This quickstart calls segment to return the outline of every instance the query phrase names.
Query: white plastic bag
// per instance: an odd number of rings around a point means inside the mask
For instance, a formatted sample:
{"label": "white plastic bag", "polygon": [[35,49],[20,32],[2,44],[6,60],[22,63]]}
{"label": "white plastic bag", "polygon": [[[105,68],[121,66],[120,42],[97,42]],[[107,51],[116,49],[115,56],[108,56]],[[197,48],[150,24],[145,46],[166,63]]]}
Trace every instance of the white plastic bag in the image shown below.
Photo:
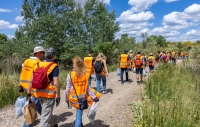
{"label": "white plastic bag", "polygon": [[95,120],[96,112],[97,112],[98,102],[93,102],[93,103],[89,111],[88,112],[87,116],[90,121],[91,122]]}
{"label": "white plastic bag", "polygon": [[25,103],[22,109],[22,113],[24,114],[24,107],[28,105],[29,103],[29,101],[25,101]]}
{"label": "white plastic bag", "polygon": [[22,111],[24,104],[25,106],[26,98],[22,96],[21,96],[19,97],[18,97],[15,103],[15,117],[16,119],[23,115]]}
{"label": "white plastic bag", "polygon": [[146,76],[146,72],[143,68],[143,76]]}
{"label": "white plastic bag", "polygon": [[95,81],[96,81],[96,75],[95,74],[91,74],[91,78]]}
{"label": "white plastic bag", "polygon": [[121,70],[119,68],[117,71],[117,76],[120,76],[121,72]]}

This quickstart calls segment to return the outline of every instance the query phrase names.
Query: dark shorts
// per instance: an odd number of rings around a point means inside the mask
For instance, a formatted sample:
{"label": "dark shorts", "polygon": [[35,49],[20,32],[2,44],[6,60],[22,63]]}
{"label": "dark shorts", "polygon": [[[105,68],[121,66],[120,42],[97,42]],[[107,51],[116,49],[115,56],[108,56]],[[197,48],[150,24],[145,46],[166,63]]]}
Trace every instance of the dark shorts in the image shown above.
{"label": "dark shorts", "polygon": [[150,65],[149,66],[149,70],[154,70],[154,66]]}
{"label": "dark shorts", "polygon": [[143,72],[143,68],[136,68],[136,74],[142,74]]}

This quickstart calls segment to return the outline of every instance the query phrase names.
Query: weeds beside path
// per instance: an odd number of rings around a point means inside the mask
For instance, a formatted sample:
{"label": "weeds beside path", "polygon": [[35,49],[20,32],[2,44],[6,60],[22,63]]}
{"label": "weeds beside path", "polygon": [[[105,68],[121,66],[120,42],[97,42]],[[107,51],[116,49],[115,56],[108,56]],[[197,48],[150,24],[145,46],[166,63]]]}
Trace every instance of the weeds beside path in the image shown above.
{"label": "weeds beside path", "polygon": [[[107,94],[102,94],[102,96],[100,99],[99,105],[96,117],[96,120],[92,123],[90,123],[87,117],[87,114],[88,110],[85,110],[83,114],[83,123],[85,127],[132,127],[132,126],[131,122],[133,113],[132,114],[131,105],[132,103],[141,99],[141,89],[142,85],[137,85],[135,81],[135,74],[130,71],[129,74],[129,79],[134,80],[131,82],[126,82],[122,85],[121,85],[119,75],[117,78],[116,73],[116,72],[109,73],[109,75],[107,78]],[[59,106],[58,107],[54,107],[54,118],[57,122],[59,126],[60,127],[72,127],[72,123],[75,119],[75,115],[76,111],[73,107],[73,109],[69,109],[67,108],[67,104],[65,102],[65,90],[61,90],[61,102]],[[20,119],[15,119],[14,117],[15,111],[14,106],[10,106],[12,107],[2,109],[0,112],[0,127],[21,127],[24,121],[23,117],[18,118]],[[35,125],[35,127],[39,127],[39,123],[40,117],[39,117]],[[96,87],[96,85],[94,81],[92,81],[92,87]]]}

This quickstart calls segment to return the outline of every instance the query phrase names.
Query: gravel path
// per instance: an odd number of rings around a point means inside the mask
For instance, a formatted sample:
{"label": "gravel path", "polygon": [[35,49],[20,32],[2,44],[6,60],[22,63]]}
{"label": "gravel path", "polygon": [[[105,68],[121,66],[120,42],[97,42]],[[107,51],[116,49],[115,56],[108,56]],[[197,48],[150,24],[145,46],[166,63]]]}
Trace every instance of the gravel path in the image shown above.
{"label": "gravel path", "polygon": [[[102,94],[98,107],[97,116],[96,114],[96,119],[94,122],[90,123],[87,117],[87,114],[88,110],[85,110],[83,114],[83,123],[85,127],[132,127],[131,123],[132,115],[131,108],[130,104],[141,99],[141,89],[143,85],[137,85],[135,79],[135,73],[129,72],[129,79],[133,80],[132,81],[128,82],[126,82],[122,85],[121,85],[119,75],[117,78],[116,73],[117,72],[111,72],[113,73],[109,73],[109,75],[107,78],[107,94]],[[54,107],[54,118],[57,122],[59,126],[60,127],[72,127],[72,123],[75,119],[75,113],[76,109],[72,108],[73,109],[68,109],[64,99],[65,95],[64,96],[65,91],[63,89],[61,92],[61,102],[59,106],[58,107]],[[15,111],[14,106],[11,106],[0,110],[0,127],[22,127],[24,119],[25,118],[21,117],[17,119],[14,118]],[[39,127],[39,125],[40,115],[35,123],[35,127]],[[94,81],[92,81],[92,87],[95,87],[96,85]]]}

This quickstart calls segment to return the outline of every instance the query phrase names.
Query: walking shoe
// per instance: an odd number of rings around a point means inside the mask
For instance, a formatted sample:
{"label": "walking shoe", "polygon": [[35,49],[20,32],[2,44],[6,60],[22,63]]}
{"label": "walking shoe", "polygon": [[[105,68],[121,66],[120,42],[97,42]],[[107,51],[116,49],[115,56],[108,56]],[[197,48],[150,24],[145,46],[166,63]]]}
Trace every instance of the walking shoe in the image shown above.
{"label": "walking shoe", "polygon": [[125,82],[121,82],[121,85],[125,84],[123,83]]}
{"label": "walking shoe", "polygon": [[102,90],[104,91],[101,93],[106,94],[107,93],[106,90]]}
{"label": "walking shoe", "polygon": [[58,124],[55,124],[51,127],[58,127]]}

